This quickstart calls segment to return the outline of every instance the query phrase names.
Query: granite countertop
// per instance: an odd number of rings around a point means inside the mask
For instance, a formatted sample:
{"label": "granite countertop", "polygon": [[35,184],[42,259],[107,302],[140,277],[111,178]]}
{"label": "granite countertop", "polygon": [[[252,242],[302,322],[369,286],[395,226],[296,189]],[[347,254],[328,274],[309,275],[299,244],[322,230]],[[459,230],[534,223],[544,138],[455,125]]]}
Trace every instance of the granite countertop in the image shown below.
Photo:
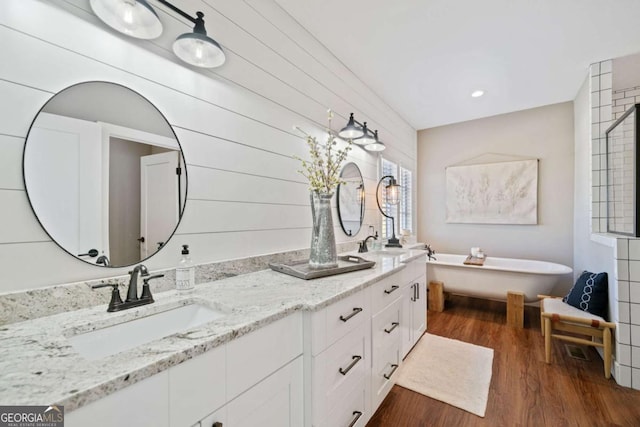
{"label": "granite countertop", "polygon": [[[404,268],[404,264],[425,255],[425,250],[409,249],[399,252],[358,254],[369,260],[377,261],[374,268],[307,281],[269,270],[265,270],[198,285],[194,291],[186,295],[171,291],[154,294],[156,303],[115,313],[107,313],[105,305],[68,312],[12,324],[0,327],[0,403],[4,405],[64,405],[66,411],[71,411],[252,331],[299,310],[315,311],[323,308],[364,288]],[[207,324],[142,345],[136,348],[94,361],[84,359],[70,344],[67,337],[195,302],[221,311],[227,314]]]}

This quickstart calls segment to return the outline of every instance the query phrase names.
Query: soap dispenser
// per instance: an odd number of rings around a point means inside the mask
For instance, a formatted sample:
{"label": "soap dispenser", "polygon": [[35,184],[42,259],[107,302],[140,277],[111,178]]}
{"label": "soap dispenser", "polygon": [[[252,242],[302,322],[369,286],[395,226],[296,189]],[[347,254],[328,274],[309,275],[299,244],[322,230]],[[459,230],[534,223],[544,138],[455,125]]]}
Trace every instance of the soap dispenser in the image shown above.
{"label": "soap dispenser", "polygon": [[182,245],[182,257],[176,269],[176,289],[181,292],[187,292],[193,290],[195,286],[195,268],[189,255],[189,245]]}

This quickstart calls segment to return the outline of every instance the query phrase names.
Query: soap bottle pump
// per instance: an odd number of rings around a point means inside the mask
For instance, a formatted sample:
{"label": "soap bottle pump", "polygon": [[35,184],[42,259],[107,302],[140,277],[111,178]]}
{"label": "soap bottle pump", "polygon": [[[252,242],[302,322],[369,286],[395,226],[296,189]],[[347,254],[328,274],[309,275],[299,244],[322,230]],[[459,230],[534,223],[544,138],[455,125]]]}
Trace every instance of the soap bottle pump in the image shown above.
{"label": "soap bottle pump", "polygon": [[189,255],[189,245],[182,245],[182,257],[176,269],[176,289],[179,291],[184,292],[193,290],[195,286],[195,268]]}

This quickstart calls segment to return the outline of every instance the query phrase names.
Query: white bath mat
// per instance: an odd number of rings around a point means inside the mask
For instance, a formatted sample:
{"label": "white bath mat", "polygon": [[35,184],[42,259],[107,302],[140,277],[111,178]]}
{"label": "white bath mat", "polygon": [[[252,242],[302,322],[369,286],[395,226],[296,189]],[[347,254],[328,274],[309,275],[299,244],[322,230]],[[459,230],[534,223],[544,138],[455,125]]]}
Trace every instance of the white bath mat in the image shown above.
{"label": "white bath mat", "polygon": [[479,346],[451,339],[425,333],[407,357],[400,369],[396,384],[472,413],[481,417],[485,415],[489,389],[492,373],[493,349]]}

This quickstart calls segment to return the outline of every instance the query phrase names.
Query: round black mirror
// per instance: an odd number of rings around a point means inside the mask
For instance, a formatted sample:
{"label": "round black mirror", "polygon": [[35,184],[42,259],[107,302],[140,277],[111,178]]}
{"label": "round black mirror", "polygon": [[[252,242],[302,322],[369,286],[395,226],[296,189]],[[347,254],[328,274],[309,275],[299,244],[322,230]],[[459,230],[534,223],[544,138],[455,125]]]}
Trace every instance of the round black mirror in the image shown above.
{"label": "round black mirror", "polygon": [[84,82],[69,87],[54,95],[41,109],[32,124],[25,143],[23,159],[23,176],[28,199],[39,222],[52,240],[72,256],[95,265],[121,267],[138,263],[154,254],[165,245],[177,228],[185,208],[187,180],[183,153],[173,129],[158,109],[140,94],[124,86],[107,82]]}
{"label": "round black mirror", "polygon": [[344,232],[349,236],[355,236],[359,231],[362,225],[364,217],[365,197],[364,183],[362,175],[357,165],[353,162],[345,164],[340,175],[341,182],[337,189],[337,206],[339,221]]}

